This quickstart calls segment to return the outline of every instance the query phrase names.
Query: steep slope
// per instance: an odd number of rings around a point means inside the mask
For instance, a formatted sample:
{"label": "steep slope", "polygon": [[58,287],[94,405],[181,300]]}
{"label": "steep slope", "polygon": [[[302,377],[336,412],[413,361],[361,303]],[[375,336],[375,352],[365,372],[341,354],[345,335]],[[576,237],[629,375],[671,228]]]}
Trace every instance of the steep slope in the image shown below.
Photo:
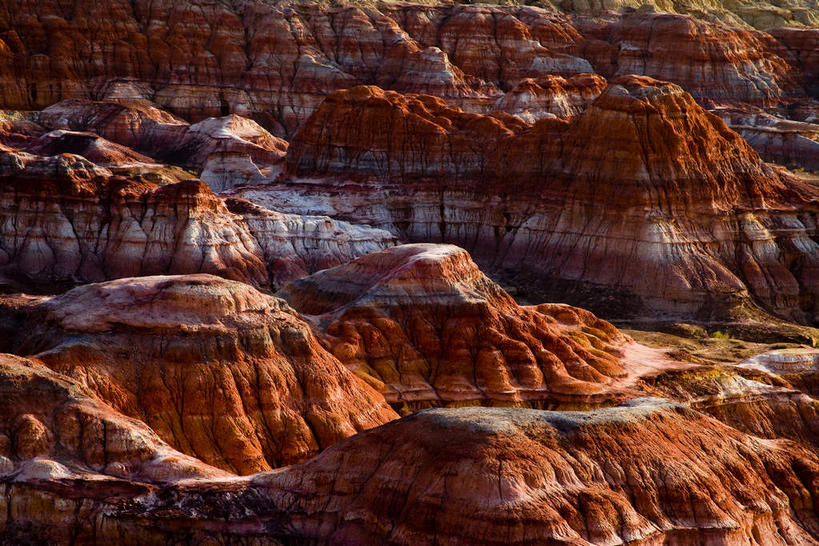
{"label": "steep slope", "polygon": [[582,114],[568,122],[545,118],[531,126],[503,114],[469,115],[432,97],[404,95],[364,86],[333,94],[303,126],[292,142],[287,157],[287,180],[262,192],[239,193],[270,206],[296,212],[318,211],[392,230],[405,240],[451,242],[464,247],[489,271],[535,290],[545,299],[567,301],[618,317],[638,313],[707,318],[728,316],[750,301],[786,318],[810,323],[816,320],[819,247],[815,241],[818,192],[763,162],[747,144],[716,117],[705,112],[678,86],[642,77],[626,76],[616,79]]}
{"label": "steep slope", "polygon": [[770,34],[782,43],[795,58],[797,65],[801,70],[805,88],[814,97],[819,96],[819,28],[778,28],[770,30]]}
{"label": "steep slope", "polygon": [[131,278],[82,286],[39,304],[19,334],[15,353],[36,356],[56,371],[74,378],[118,411],[144,422],[173,447],[219,468],[245,474],[304,460],[337,441],[397,417],[381,396],[355,377],[319,346],[309,329],[281,300],[261,294],[247,285],[207,275]]}
{"label": "steep slope", "polygon": [[97,473],[129,480],[145,482],[164,482],[191,478],[222,477],[228,474],[175,451],[159,439],[155,433],[139,421],[125,417],[96,399],[88,388],[48,369],[42,362],[0,353],[0,477],[20,481],[57,480]]}
{"label": "steep slope", "polygon": [[37,361],[0,353],[0,508],[0,541],[9,544],[30,544],[39,541],[67,543],[73,541],[94,543],[94,520],[101,507],[127,503],[131,499],[158,490],[159,484],[189,479],[206,478],[224,479],[231,475],[173,450],[143,423],[126,417],[98,401],[88,389],[64,376],[55,373]]}

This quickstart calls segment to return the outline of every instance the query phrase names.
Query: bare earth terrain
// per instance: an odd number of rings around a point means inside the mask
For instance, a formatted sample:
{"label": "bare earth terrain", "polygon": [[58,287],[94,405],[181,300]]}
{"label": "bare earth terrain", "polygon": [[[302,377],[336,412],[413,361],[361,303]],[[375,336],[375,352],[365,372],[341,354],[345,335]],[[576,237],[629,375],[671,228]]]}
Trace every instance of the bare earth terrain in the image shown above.
{"label": "bare earth terrain", "polygon": [[591,545],[819,545],[819,14],[815,2],[640,0],[505,3],[245,0],[0,0],[0,544],[196,544]]}

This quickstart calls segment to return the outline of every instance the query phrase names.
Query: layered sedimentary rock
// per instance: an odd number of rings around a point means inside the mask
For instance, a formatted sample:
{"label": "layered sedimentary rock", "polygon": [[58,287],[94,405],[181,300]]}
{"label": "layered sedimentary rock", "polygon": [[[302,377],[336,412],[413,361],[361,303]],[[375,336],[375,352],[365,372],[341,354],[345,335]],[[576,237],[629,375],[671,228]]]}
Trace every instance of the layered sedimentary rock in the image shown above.
{"label": "layered sedimentary rock", "polygon": [[[90,389],[50,370],[41,362],[0,353],[0,479],[22,482],[77,479],[92,473],[141,482],[164,482],[182,479],[228,476],[224,472],[173,450],[143,423],[126,417],[96,399]],[[15,507],[15,511],[26,511],[24,505]]]}
{"label": "layered sedimentary rock", "polygon": [[803,169],[809,171],[819,171],[819,122],[819,118],[805,115],[806,121],[789,120],[768,113],[761,109],[746,106],[739,108],[717,108],[712,111],[722,118],[728,125],[745,139],[763,159],[781,164],[793,168]]}
{"label": "layered sedimentary rock", "polygon": [[337,441],[397,417],[380,395],[358,379],[319,345],[307,326],[281,300],[261,294],[247,285],[207,275],[131,278],[82,286],[38,305],[17,337],[15,353],[34,355],[59,373],[72,377],[120,412],[145,422],[164,440],[177,449],[207,463],[237,473],[251,473],[304,460]]}
{"label": "layered sedimentary rock", "polygon": [[136,152],[126,147],[109,141],[93,133],[88,132],[56,130],[44,135],[27,148],[34,154],[44,156],[54,156],[66,153],[81,156],[91,162],[104,167],[113,167],[128,164],[153,163],[152,159]]}
{"label": "layered sedimentary rock", "polygon": [[772,374],[783,379],[796,388],[814,397],[819,396],[819,351],[814,350],[781,350],[757,355],[741,363],[740,367],[761,371]]}
{"label": "layered sedimentary rock", "polygon": [[[644,399],[627,406],[586,412],[551,412],[489,408],[438,409],[424,411],[357,436],[331,448],[307,463],[240,481],[197,481],[163,488],[155,495],[137,495],[130,504],[101,503],[88,508],[100,542],[111,536],[126,544],[147,540],[208,540],[224,543],[264,544],[280,541],[428,544],[462,540],[474,544],[519,544],[569,542],[576,544],[686,542],[801,544],[814,543],[819,529],[813,501],[819,476],[819,460],[814,453],[792,442],[763,440],[740,432],[682,406]],[[58,527],[32,526],[29,535],[45,538],[60,532]],[[75,537],[92,537],[89,524],[78,520]],[[6,525],[31,518],[15,512]],[[13,490],[12,501],[26,491]]]}
{"label": "layered sedimentary rock", "polygon": [[149,176],[120,177],[80,156],[66,154],[46,157],[8,150],[2,152],[0,175],[0,269],[5,277],[22,283],[52,289],[60,283],[85,282],[132,276],[159,274],[210,273],[260,286],[287,281],[392,244],[393,237],[384,231],[352,226],[326,218],[279,214],[233,200],[235,213],[201,181],[192,180],[160,187],[148,181]]}
{"label": "layered sedimentary rock", "polygon": [[[704,317],[725,315],[748,300],[788,319],[816,321],[819,248],[815,240],[819,192],[766,163],[719,119],[701,109],[680,86],[630,75],[612,81],[604,93],[570,122],[544,118],[532,126],[506,114],[478,115],[465,113],[433,97],[404,95],[366,86],[332,94],[293,139],[287,157],[287,180],[266,190],[266,204],[283,210],[321,212],[393,230],[405,240],[453,242],[465,248],[491,272],[537,290],[540,297],[566,301],[621,316],[642,312]],[[241,194],[255,200],[262,192]]]}
{"label": "layered sedimentary rock", "polygon": [[6,0],[0,14],[0,108],[41,109],[64,99],[99,99],[156,104],[192,122],[233,113],[254,118],[276,135],[290,137],[327,94],[359,84],[374,84],[399,91],[434,94],[473,111],[488,111],[502,95],[527,78],[597,72],[606,77],[635,73],[675,81],[700,99],[751,101],[770,105],[783,97],[802,94],[801,82],[812,74],[810,40],[795,38],[785,40],[798,59],[768,34],[666,13],[603,14],[570,16],[529,6],[376,4],[335,6],[256,2],[214,3],[192,9],[185,3],[146,0],[109,2],[104,6],[79,0],[69,2]]}
{"label": "layered sedimentary rock", "polygon": [[530,123],[546,117],[570,118],[580,113],[595,99],[602,93],[606,86],[605,79],[595,74],[582,74],[567,79],[559,76],[548,76],[537,79],[528,78],[521,81],[494,104],[494,108],[514,115]]}
{"label": "layered sedimentary rock", "polygon": [[583,404],[606,392],[611,399],[617,398],[613,387],[632,370],[623,359],[630,340],[610,324],[581,309],[555,304],[521,307],[497,285],[484,276],[463,249],[449,245],[416,244],[404,245],[363,256],[348,264],[325,270],[290,284],[278,293],[300,312],[311,316],[323,333],[325,342],[336,357],[383,392],[390,403],[412,407],[447,404],[545,405],[563,403]]}
{"label": "layered sedimentary rock", "polygon": [[[77,131],[89,131],[119,144],[148,155],[156,161],[172,163],[191,169],[217,193],[240,184],[255,184],[274,179],[280,172],[288,142],[272,136],[254,121],[235,115],[206,119],[196,124],[190,125],[168,113],[149,105],[79,100],[69,100],[51,106],[36,115],[37,119],[43,126],[61,133],[66,129]],[[86,155],[85,148],[74,147],[58,141],[51,143],[50,148],[34,147],[31,151],[38,153],[48,150],[59,153],[77,153],[96,163],[97,154]]]}
{"label": "layered sedimentary rock", "polygon": [[807,91],[815,97],[819,96],[819,29],[813,28],[775,28],[769,33],[782,43],[794,57],[802,72],[803,83]]}
{"label": "layered sedimentary rock", "polygon": [[189,123],[169,113],[146,103],[129,103],[123,104],[110,101],[66,100],[56,104],[52,104],[36,114],[37,123],[50,130],[68,130],[92,132],[104,138],[153,157],[174,149],[188,132]]}
{"label": "layered sedimentary rock", "polygon": [[738,366],[720,365],[702,365],[682,370],[666,369],[655,375],[642,377],[641,382],[646,392],[685,403],[698,410],[714,417],[734,428],[762,438],[786,438],[801,442],[815,450],[819,445],[819,402],[814,398],[815,392],[805,388],[816,384],[815,373],[806,372],[815,356],[805,355],[801,368],[797,365],[792,368],[793,374],[787,375],[758,364],[769,360],[767,356],[760,356]]}
{"label": "layered sedimentary rock", "polygon": [[229,211],[242,217],[249,231],[256,240],[263,259],[267,266],[271,287],[279,287],[285,283],[323,269],[345,263],[360,256],[387,248],[395,244],[396,238],[388,231],[335,220],[325,216],[286,214],[267,209],[244,199],[228,197],[223,201]]}
{"label": "layered sedimentary rock", "polygon": [[159,488],[159,484],[198,478],[227,478],[229,474],[172,449],[143,423],[125,416],[99,401],[88,388],[50,370],[40,362],[0,353],[0,500],[3,514],[0,518],[0,541],[10,544],[48,542],[67,543],[78,539],[84,543],[94,543],[94,521],[101,509],[125,504],[132,498],[150,494]]}
{"label": "layered sedimentary rock", "polygon": [[784,97],[805,95],[800,81],[800,72],[773,37],[763,32],[747,31],[722,26],[688,17],[682,17],[668,14],[635,14],[622,17],[579,17],[572,20],[585,40],[584,56],[592,63],[596,72],[608,78],[629,74],[637,74],[677,83],[696,98],[714,101],[745,101],[762,105],[772,105]]}

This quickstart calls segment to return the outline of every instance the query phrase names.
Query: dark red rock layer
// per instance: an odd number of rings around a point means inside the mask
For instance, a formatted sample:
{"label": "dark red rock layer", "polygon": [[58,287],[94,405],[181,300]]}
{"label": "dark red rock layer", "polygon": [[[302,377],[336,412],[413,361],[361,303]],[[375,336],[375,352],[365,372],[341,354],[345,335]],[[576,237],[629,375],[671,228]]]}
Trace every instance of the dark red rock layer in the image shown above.
{"label": "dark red rock layer", "polygon": [[805,89],[815,97],[819,97],[819,29],[813,28],[779,28],[770,30],[770,34],[782,43],[796,60],[794,64],[800,68]]}
{"label": "dark red rock layer", "polygon": [[[645,545],[667,542],[687,544],[716,543],[811,544],[819,534],[819,523],[814,505],[819,477],[819,460],[815,454],[792,442],[762,440],[736,431],[715,420],[680,406],[645,400],[632,405],[589,412],[550,412],[488,408],[425,411],[367,432],[327,450],[312,461],[240,482],[190,482],[164,488],[153,495],[137,495],[128,505],[111,500],[85,503],[84,521],[70,516],[78,501],[68,501],[66,520],[76,522],[74,536],[81,541],[103,541],[113,537],[126,544],[142,541],[207,540],[219,544],[268,544],[275,542],[422,544],[463,541],[471,544],[622,543]],[[11,527],[29,524],[31,536],[56,537],[64,527],[46,526],[29,513],[13,512],[6,522]],[[32,494],[26,484],[9,492],[12,502]],[[58,494],[51,491],[40,495],[45,505]]]}

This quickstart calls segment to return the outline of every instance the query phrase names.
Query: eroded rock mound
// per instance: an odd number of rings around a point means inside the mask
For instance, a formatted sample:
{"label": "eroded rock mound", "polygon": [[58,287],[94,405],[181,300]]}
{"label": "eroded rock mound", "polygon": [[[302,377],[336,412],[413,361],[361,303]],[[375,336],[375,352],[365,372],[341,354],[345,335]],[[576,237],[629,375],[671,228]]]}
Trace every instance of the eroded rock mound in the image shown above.
{"label": "eroded rock mound", "polygon": [[[616,316],[639,312],[686,316],[727,316],[748,300],[783,317],[809,323],[816,320],[819,246],[815,242],[818,191],[761,161],[756,153],[718,118],[704,111],[678,86],[638,76],[618,77],[582,114],[567,122],[547,118],[531,125],[502,114],[486,116],[465,113],[431,97],[401,95],[365,86],[333,94],[295,136],[287,156],[289,180],[268,194],[285,209],[296,212],[323,198],[321,211],[386,228],[411,241],[448,241],[464,247],[488,270],[539,290],[544,299],[568,301]],[[341,190],[345,202],[333,195]],[[300,187],[301,177],[312,178]]]}
{"label": "eroded rock mound", "polygon": [[[288,142],[271,135],[254,121],[235,115],[207,119],[191,125],[160,109],[144,104],[106,102],[82,100],[67,100],[51,106],[36,115],[37,119],[44,127],[61,132],[67,130],[92,132],[114,142],[145,154],[157,161],[179,165],[192,170],[217,193],[241,184],[256,184],[275,179],[281,170]],[[43,155],[58,153],[77,153],[98,164],[97,155],[92,149],[90,157],[83,149],[72,148],[68,142],[52,142],[50,148],[34,148],[34,152]],[[53,153],[42,153],[49,150]]]}
{"label": "eroded rock mound", "polygon": [[577,404],[603,391],[605,386],[626,375],[623,346],[630,341],[610,324],[581,309],[547,303],[536,307],[521,307],[497,285],[484,276],[464,250],[450,245],[415,244],[404,245],[364,256],[348,264],[325,270],[286,286],[279,294],[300,312],[313,315],[334,355],[359,375],[368,379],[394,404],[425,405],[475,403],[507,405],[542,405],[576,397]]}
{"label": "eroded rock mound", "polygon": [[[631,542],[645,545],[664,541],[726,543],[763,541],[773,544],[814,543],[819,529],[812,499],[816,494],[819,460],[815,454],[791,442],[759,440],[682,406],[644,399],[627,406],[586,412],[549,412],[515,409],[475,408],[427,410],[365,433],[329,449],[310,462],[275,473],[261,474],[237,491],[220,484],[173,487],[159,506],[138,501],[130,512],[117,512],[118,525],[163,533],[167,538],[184,529],[194,533],[203,520],[229,519],[219,530],[227,537],[265,531],[265,537],[306,541],[405,544],[429,544],[445,541],[464,541],[474,544],[522,544],[560,542],[591,544]],[[170,517],[165,516],[169,506],[184,506]]]}
{"label": "eroded rock mound", "polygon": [[75,282],[91,282],[137,275],[210,273],[260,286],[282,283],[393,244],[394,237],[385,231],[356,226],[322,217],[281,214],[232,198],[229,206],[200,181],[190,180],[160,187],[148,181],[149,175],[120,176],[77,155],[38,156],[12,150],[0,151],[0,272],[14,283],[49,289]]}
{"label": "eroded rock mound", "polygon": [[282,300],[261,294],[248,285],[206,275],[130,278],[82,286],[39,304],[18,338],[15,353],[35,355],[54,370],[76,379],[118,411],[141,420],[175,448],[214,466],[244,474],[301,461],[330,445],[367,428],[384,423],[396,416],[379,394],[355,377],[337,360],[321,348],[308,327]]}

